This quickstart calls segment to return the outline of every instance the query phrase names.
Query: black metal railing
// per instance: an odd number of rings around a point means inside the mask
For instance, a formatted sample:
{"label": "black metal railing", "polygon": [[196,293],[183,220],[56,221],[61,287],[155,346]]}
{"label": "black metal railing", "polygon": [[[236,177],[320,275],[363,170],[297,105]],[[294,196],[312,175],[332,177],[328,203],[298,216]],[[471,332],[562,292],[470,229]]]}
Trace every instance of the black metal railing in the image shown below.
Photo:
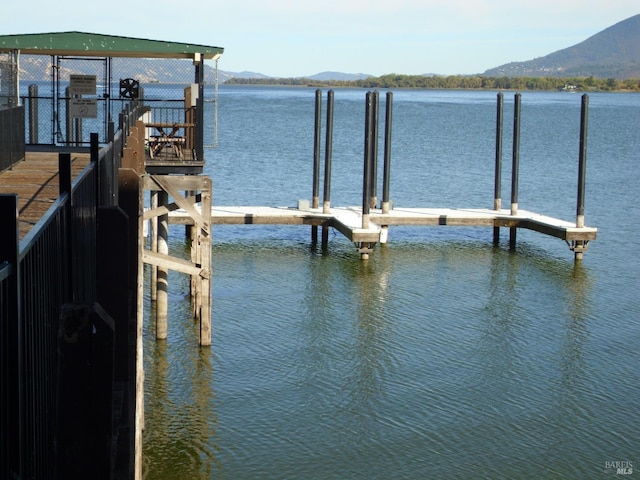
{"label": "black metal railing", "polygon": [[41,220],[21,242],[18,263],[19,272],[21,313],[19,319],[21,328],[19,341],[22,347],[21,379],[20,384],[22,396],[20,404],[21,433],[20,437],[23,454],[22,478],[56,478],[56,445],[58,374],[58,358],[57,354],[60,306],[70,299],[67,286],[68,271],[65,267],[68,237],[65,233],[67,222],[65,207],[69,202],[69,195],[65,194],[58,199]]}
{"label": "black metal railing", "polygon": [[65,445],[60,439],[60,399],[60,375],[61,369],[60,338],[64,333],[60,327],[61,308],[66,303],[92,305],[97,299],[97,221],[99,208],[118,205],[118,175],[125,134],[141,111],[134,105],[120,116],[119,130],[113,134],[108,147],[99,150],[97,134],[91,136],[91,163],[71,182],[71,159],[68,153],[59,155],[60,195],[46,213],[22,240],[18,241],[17,195],[0,195],[0,304],[0,401],[3,407],[0,422],[0,478],[23,479],[59,479],[58,462],[61,455],[73,456],[73,452],[61,452]]}

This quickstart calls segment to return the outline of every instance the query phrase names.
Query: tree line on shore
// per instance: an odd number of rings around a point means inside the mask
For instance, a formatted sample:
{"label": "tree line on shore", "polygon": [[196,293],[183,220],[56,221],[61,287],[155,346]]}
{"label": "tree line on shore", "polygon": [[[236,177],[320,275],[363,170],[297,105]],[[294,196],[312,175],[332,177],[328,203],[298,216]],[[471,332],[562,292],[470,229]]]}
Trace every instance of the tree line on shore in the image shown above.
{"label": "tree line on shore", "polygon": [[613,78],[575,77],[564,78],[558,77],[487,77],[478,75],[472,76],[467,75],[433,76],[390,74],[356,80],[319,80],[304,78],[232,78],[224,82],[225,84],[240,85],[271,85],[294,86],[329,87],[373,88],[404,88],[427,89],[477,89],[500,90],[559,90],[582,91],[640,91],[640,78],[619,80]]}

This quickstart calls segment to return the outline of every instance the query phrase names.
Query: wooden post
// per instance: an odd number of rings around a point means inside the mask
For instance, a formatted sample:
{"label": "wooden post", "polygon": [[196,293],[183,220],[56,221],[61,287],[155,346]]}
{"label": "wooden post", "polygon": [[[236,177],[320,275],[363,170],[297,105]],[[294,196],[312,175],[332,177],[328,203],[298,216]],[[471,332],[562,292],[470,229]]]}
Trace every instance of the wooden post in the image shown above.
{"label": "wooden post", "polygon": [[202,272],[200,276],[201,280],[200,291],[201,300],[200,305],[200,346],[211,346],[211,282],[212,273],[211,258],[211,215],[210,215],[212,204],[212,185],[210,177],[205,177],[202,191],[202,222],[197,229],[198,242],[199,246]]}
{"label": "wooden post", "polygon": [[[168,268],[165,266],[157,266],[157,273],[156,315],[156,339],[167,339],[168,295]],[[160,255],[168,255],[168,214],[159,215],[158,222],[158,227],[157,250]],[[158,199],[158,206],[161,207],[168,205],[168,195],[166,191],[160,190],[157,195]]]}
{"label": "wooden post", "polygon": [[[200,293],[202,285],[199,275],[192,275],[190,277],[190,296],[192,307],[192,318],[200,321]],[[199,231],[199,222],[194,218],[194,224],[191,229],[190,242],[190,254],[191,262],[195,265],[200,264],[201,260],[199,240],[198,229]]]}
{"label": "wooden post", "polygon": [[[150,247],[152,252],[158,252],[158,217],[154,215],[149,221]],[[150,299],[155,302],[157,299],[157,265],[151,265],[150,280]],[[153,209],[158,207],[158,192],[155,190],[150,190],[150,208]]]}

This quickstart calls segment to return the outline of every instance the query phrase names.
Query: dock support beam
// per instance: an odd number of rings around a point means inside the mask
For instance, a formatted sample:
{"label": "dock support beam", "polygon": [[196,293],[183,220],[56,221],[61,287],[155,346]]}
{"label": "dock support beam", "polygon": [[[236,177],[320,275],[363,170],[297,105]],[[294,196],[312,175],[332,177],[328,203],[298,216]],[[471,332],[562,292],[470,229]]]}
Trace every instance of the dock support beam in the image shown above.
{"label": "dock support beam", "polygon": [[[520,131],[521,93],[516,93],[514,99],[514,114],[513,137],[512,160],[511,202],[511,215],[518,215],[518,188],[519,166]],[[510,227],[510,249],[515,249],[517,227]]]}
{"label": "dock support beam", "polygon": [[[167,338],[167,317],[168,303],[166,296],[168,284],[164,272],[171,270],[190,275],[194,286],[192,290],[193,312],[194,318],[200,322],[200,335],[199,342],[201,346],[209,346],[211,342],[211,295],[210,291],[211,279],[211,178],[191,175],[180,176],[174,175],[144,175],[144,189],[158,192],[158,206],[144,212],[144,221],[158,216],[158,251],[146,250],[142,253],[144,262],[158,268],[158,276],[156,310],[156,335],[158,339]],[[168,246],[166,240],[168,236],[168,212],[177,209],[183,209],[190,219],[183,223],[193,225],[192,251],[189,260],[168,256]],[[199,209],[195,203],[202,202]],[[169,197],[174,201],[169,204]]]}

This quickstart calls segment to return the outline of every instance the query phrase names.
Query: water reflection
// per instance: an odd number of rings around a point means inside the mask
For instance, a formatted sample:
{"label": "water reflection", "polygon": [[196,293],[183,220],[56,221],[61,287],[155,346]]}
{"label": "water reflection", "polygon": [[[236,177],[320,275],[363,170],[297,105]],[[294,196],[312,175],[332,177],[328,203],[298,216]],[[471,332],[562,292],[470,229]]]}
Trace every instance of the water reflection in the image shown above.
{"label": "water reflection", "polygon": [[[175,314],[171,315],[168,341],[156,341],[154,327],[151,321],[145,330],[145,390],[145,428],[143,441],[144,447],[144,478],[148,480],[174,478],[214,478],[221,468],[218,458],[216,395],[212,386],[214,377],[210,350],[197,348],[197,327],[191,319],[189,301],[179,294],[172,299]],[[169,278],[177,291],[183,290],[188,279]]]}
{"label": "water reflection", "polygon": [[[591,295],[591,281],[587,269],[580,263],[575,263],[573,267],[565,262],[521,252],[515,254],[496,250],[491,258],[490,284],[486,301],[484,324],[479,346],[486,390],[491,392],[490,401],[481,403],[480,409],[491,423],[496,421],[490,418],[497,415],[503,419],[499,434],[500,442],[512,445],[505,449],[514,454],[523,447],[537,445],[536,449],[528,448],[527,454],[531,472],[548,474],[573,468],[563,464],[563,457],[575,455],[580,457],[581,451],[567,452],[568,448],[579,449],[580,442],[575,442],[576,434],[588,438],[590,433],[585,430],[585,392],[588,388],[589,377],[584,360],[584,349],[588,335]],[[531,303],[532,292],[536,292],[537,298]]]}
{"label": "water reflection", "polygon": [[304,357],[297,366],[297,375],[302,378],[301,391],[307,411],[318,423],[304,435],[304,442],[316,440],[315,451],[324,461],[331,460],[334,469],[348,475],[347,470],[359,471],[363,476],[369,467],[365,459],[371,454],[366,452],[377,451],[380,456],[386,448],[378,419],[383,406],[385,383],[393,367],[389,346],[393,319],[387,310],[388,266],[383,262],[362,262],[356,255],[339,261],[329,256],[311,256],[308,263],[309,277],[304,293],[304,315],[297,327],[297,334],[305,352]]}

